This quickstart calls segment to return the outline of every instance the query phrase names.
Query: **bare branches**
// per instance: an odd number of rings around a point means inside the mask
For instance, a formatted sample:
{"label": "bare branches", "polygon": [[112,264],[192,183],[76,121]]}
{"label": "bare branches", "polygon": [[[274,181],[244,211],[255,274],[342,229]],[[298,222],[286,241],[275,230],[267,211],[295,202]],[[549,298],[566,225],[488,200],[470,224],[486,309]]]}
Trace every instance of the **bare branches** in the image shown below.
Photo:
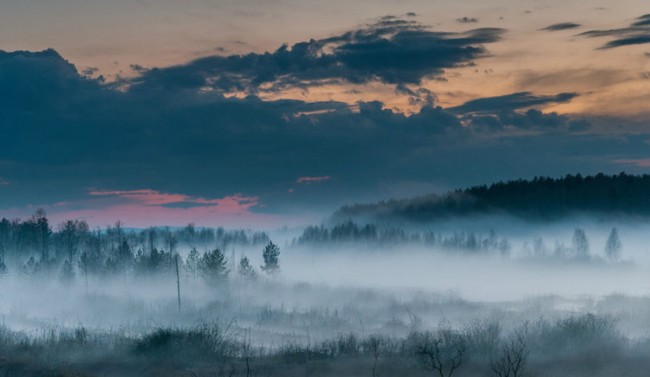
{"label": "bare branches", "polygon": [[372,336],[367,340],[366,344],[373,358],[373,362],[372,375],[374,377],[378,377],[377,370],[377,366],[380,353],[382,347],[384,342],[383,338],[376,336]]}
{"label": "bare branches", "polygon": [[442,377],[451,377],[455,371],[459,368],[463,361],[466,349],[464,338],[460,333],[448,328],[443,328],[434,334],[430,332],[425,333],[417,340],[416,347],[416,354],[419,358],[421,364],[424,368],[432,371]]}
{"label": "bare branches", "polygon": [[502,347],[500,354],[493,358],[490,363],[490,367],[495,376],[500,377],[523,377],[526,373],[527,362],[529,351],[522,335],[517,335]]}

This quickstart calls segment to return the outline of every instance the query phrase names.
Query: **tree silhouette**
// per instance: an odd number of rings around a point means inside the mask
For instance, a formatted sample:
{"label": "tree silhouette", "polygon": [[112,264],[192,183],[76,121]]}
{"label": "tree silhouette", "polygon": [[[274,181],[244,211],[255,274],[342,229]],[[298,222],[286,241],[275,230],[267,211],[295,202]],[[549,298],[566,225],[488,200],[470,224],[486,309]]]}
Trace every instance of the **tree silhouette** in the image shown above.
{"label": "tree silhouette", "polygon": [[186,261],[184,265],[185,269],[190,276],[195,277],[199,269],[200,260],[201,258],[199,253],[195,247],[193,247],[188,254]]}
{"label": "tree silhouette", "polygon": [[280,251],[279,247],[271,242],[269,242],[263,250],[264,265],[260,266],[262,270],[268,274],[274,274],[278,272],[280,267],[279,264],[279,259]]}
{"label": "tree silhouette", "polygon": [[622,249],[622,244],[619,237],[618,232],[616,228],[612,228],[612,229],[606,243],[605,252],[608,258],[612,261],[618,260],[620,257]]}
{"label": "tree silhouette", "polygon": [[521,377],[525,375],[527,367],[529,351],[523,336],[517,335],[502,347],[501,352],[495,357],[493,357],[490,363],[490,368],[496,377]]}
{"label": "tree silhouette", "polygon": [[256,273],[247,257],[243,257],[240,259],[239,268],[239,274],[244,278],[248,280],[252,280],[256,278]]}
{"label": "tree silhouette", "polygon": [[7,275],[8,275],[9,271],[4,260],[4,258],[3,256],[0,260],[0,277]]}
{"label": "tree silhouette", "polygon": [[444,328],[434,334],[429,332],[422,334],[420,338],[416,340],[416,353],[422,366],[426,369],[431,371],[441,377],[451,377],[463,362],[465,353],[465,342],[462,334],[448,328]]}
{"label": "tree silhouette", "polygon": [[62,266],[60,274],[60,278],[63,283],[67,285],[72,283],[74,281],[75,275],[73,266],[70,260],[65,260]]}
{"label": "tree silhouette", "polygon": [[580,228],[576,228],[573,235],[572,242],[576,257],[582,259],[588,259],[590,255],[588,238],[587,237],[584,230]]}
{"label": "tree silhouette", "polygon": [[207,283],[214,284],[222,282],[226,279],[230,271],[226,266],[227,266],[228,261],[221,249],[217,248],[213,250],[204,253],[199,263],[199,270],[202,276]]}
{"label": "tree silhouette", "polygon": [[409,199],[383,201],[373,204],[362,204],[345,206],[338,210],[334,217],[338,220],[378,218],[384,219],[394,217],[419,221],[427,221],[457,216],[472,216],[490,213],[506,213],[527,219],[548,220],[558,219],[576,213],[614,213],[650,216],[650,198],[647,194],[650,190],[650,175],[634,175],[623,173],[615,175],[606,175],[601,173],[593,176],[569,175],[560,178],[538,177],[528,181],[522,179],[477,186],[453,191],[440,195],[433,194]]}

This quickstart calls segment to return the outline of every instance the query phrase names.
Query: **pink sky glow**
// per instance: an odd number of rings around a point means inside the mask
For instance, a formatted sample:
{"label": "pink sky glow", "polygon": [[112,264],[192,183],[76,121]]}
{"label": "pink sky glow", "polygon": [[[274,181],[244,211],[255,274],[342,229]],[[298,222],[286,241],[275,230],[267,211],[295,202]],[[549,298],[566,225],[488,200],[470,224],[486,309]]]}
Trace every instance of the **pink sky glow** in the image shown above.
{"label": "pink sky glow", "polygon": [[[245,196],[238,193],[215,199],[210,199],[175,193],[165,193],[150,189],[138,190],[90,190],[86,199],[69,202],[60,202],[48,205],[28,206],[27,210],[45,209],[53,225],[69,219],[85,220],[93,227],[102,227],[113,224],[119,220],[127,227],[142,228],[152,226],[184,226],[191,223],[201,226],[219,226],[230,227],[263,228],[279,226],[297,221],[296,219],[268,214],[254,213],[251,209],[259,205],[259,199],[254,196]],[[25,209],[15,209],[4,216],[26,218]]]}

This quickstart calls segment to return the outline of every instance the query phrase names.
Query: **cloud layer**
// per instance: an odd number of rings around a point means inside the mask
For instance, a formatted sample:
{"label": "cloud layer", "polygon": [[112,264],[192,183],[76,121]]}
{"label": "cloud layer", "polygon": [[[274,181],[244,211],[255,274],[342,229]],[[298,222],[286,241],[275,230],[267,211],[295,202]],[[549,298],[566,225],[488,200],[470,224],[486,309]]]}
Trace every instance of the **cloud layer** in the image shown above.
{"label": "cloud layer", "polygon": [[419,84],[423,79],[442,75],[445,69],[467,64],[487,54],[484,44],[499,41],[505,30],[494,28],[478,28],[459,33],[433,31],[413,20],[387,16],[362,28],[327,38],[310,40],[292,45],[284,45],[273,52],[223,56],[217,55],[201,58],[184,65],[146,70],[143,75],[132,83],[134,90],[151,90],[208,89],[223,92],[241,91],[254,93],[262,89],[275,90],[288,87],[318,85],[331,82],[361,84],[373,81],[378,81],[390,84]]}
{"label": "cloud layer", "polygon": [[559,31],[573,29],[580,27],[582,25],[575,23],[569,22],[566,22],[562,23],[558,23],[550,25],[542,29],[542,30],[551,31]]}
{"label": "cloud layer", "polygon": [[650,13],[637,18],[637,19],[626,28],[599,30],[591,30],[578,35],[591,38],[602,37],[613,37],[613,39],[602,46],[601,49],[607,49],[626,46],[644,44],[650,43]]}
{"label": "cloud layer", "polygon": [[97,216],[100,210],[114,217],[119,209],[133,218],[138,211],[152,218],[200,219],[213,224],[236,215],[240,222],[265,214],[300,212],[322,213],[347,202],[417,194],[435,187],[450,188],[502,179],[579,172],[617,171],[622,161],[642,159],[648,151],[644,136],[623,134],[613,141],[610,136],[594,132],[593,121],[543,111],[547,105],[570,102],[578,93],[520,93],[477,99],[447,110],[428,102],[411,115],[393,111],[377,100],[351,104],[337,101],[309,102],[293,100],[265,101],[254,95],[238,98],[224,95],[229,91],[257,92],[270,87],[317,85],[328,81],[362,83],[374,80],[396,85],[419,84],[424,78],[441,76],[446,69],[470,63],[488,52],[483,45],[499,40],[504,30],[480,28],[461,33],[434,32],[411,20],[388,17],[360,29],[332,37],[284,46],[271,53],[206,57],[181,66],[148,70],[136,79],[111,85],[85,76],[53,50],[38,52],[0,52],[0,133],[0,190],[0,208],[13,214],[49,203],[61,203],[57,208],[74,216]]}

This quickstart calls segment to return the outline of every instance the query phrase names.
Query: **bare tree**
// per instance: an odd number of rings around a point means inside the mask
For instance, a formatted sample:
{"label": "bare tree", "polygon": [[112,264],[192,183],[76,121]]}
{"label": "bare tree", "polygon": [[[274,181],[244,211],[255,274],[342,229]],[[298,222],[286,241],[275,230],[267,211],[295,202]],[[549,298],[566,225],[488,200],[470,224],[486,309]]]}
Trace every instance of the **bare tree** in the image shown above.
{"label": "bare tree", "polygon": [[244,359],[246,366],[246,377],[251,377],[252,373],[250,363],[250,359],[252,356],[251,333],[251,330],[252,329],[248,328],[244,330],[244,338],[242,344],[242,355]]}
{"label": "bare tree", "polygon": [[435,333],[427,332],[421,335],[416,344],[416,354],[419,358],[421,364],[425,369],[430,370],[442,377],[451,377],[463,362],[466,348],[464,339],[460,333],[449,328],[444,328]]}
{"label": "bare tree", "polygon": [[584,230],[580,228],[576,228],[573,235],[572,242],[576,257],[582,259],[588,259],[590,252],[589,243],[588,239]]}
{"label": "bare tree", "polygon": [[371,336],[367,341],[367,346],[373,358],[373,362],[372,375],[373,377],[377,377],[377,368],[378,360],[383,343],[383,339],[378,336]]}
{"label": "bare tree", "polygon": [[496,377],[523,377],[526,373],[528,353],[529,352],[524,339],[522,335],[517,335],[502,347],[500,353],[491,360],[490,365],[492,371]]}

